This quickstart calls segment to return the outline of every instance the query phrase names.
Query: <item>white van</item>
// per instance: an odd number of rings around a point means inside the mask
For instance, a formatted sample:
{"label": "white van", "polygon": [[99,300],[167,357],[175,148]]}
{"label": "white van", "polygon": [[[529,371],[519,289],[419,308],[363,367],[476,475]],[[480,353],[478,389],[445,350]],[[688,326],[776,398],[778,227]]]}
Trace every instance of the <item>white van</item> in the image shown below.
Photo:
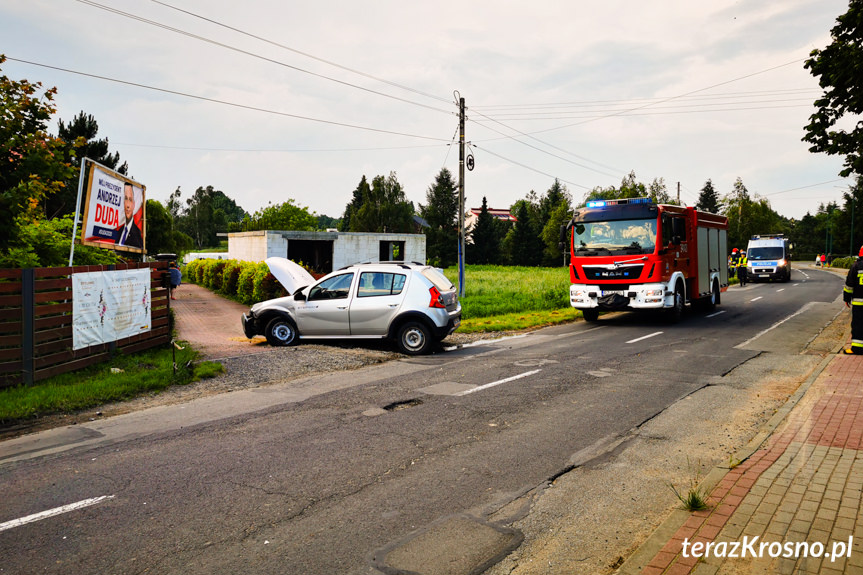
{"label": "white van", "polygon": [[761,279],[770,280],[779,280],[785,282],[790,281],[791,271],[791,255],[792,243],[782,234],[772,234],[768,235],[753,235],[748,243],[746,255],[748,262],[748,281],[756,281]]}

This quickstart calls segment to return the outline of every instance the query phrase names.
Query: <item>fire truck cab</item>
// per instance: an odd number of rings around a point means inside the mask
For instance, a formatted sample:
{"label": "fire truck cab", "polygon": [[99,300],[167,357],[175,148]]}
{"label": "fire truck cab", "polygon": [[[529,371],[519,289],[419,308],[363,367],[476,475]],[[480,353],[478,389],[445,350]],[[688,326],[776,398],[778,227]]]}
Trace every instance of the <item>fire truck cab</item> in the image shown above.
{"label": "fire truck cab", "polygon": [[672,321],[680,320],[686,302],[698,303],[709,309],[720,303],[720,293],[728,289],[727,242],[727,218],[686,207],[653,203],[650,198],[589,201],[586,206],[575,211],[569,223],[561,228],[561,244],[568,242],[571,254],[570,271],[570,304],[581,311],[587,321],[596,321],[600,310],[629,310],[666,309]]}

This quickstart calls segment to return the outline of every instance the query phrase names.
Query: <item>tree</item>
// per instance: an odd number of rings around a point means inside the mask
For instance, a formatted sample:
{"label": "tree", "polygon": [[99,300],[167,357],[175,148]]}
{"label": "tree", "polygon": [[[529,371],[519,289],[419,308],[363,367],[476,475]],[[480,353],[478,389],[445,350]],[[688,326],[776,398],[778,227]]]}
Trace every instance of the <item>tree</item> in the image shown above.
{"label": "tree", "polygon": [[676,200],[672,199],[668,191],[663,178],[654,178],[649,187],[637,180],[635,172],[631,171],[628,175],[623,178],[619,188],[612,186],[605,188],[597,187],[590,191],[584,198],[584,202],[602,199],[621,199],[645,197],[650,197],[655,203],[673,204],[677,204]]}
{"label": "tree", "polygon": [[[51,219],[42,219],[22,220],[16,230],[17,234],[14,242],[0,250],[0,268],[61,267],[69,264],[70,240],[74,223],[72,215]],[[114,264],[122,261],[122,255],[114,251],[92,246],[76,245],[74,253],[73,265],[99,265]]]}
{"label": "tree", "polygon": [[362,206],[366,198],[370,197],[371,193],[371,189],[368,183],[365,175],[363,175],[357,187],[353,192],[351,201],[347,205],[341,221],[340,231],[351,231],[351,226],[353,218]]}
{"label": "tree", "polygon": [[[55,194],[66,186],[66,182],[77,177],[78,168],[65,161],[62,141],[48,134],[46,130],[47,122],[56,111],[53,102],[57,88],[46,89],[41,95],[37,94],[42,88],[41,83],[32,83],[26,80],[14,81],[3,75],[0,79],[0,176],[0,253],[9,254],[16,250],[27,249],[25,238],[18,236],[22,229],[44,218],[43,202],[45,198]],[[0,55],[0,66],[5,62],[5,56]]]}
{"label": "tree", "polygon": [[407,233],[413,231],[414,225],[413,219],[414,207],[412,203],[407,200],[403,189],[396,176],[394,171],[387,177],[380,175],[373,179],[371,188],[363,189],[362,204],[349,215],[347,209],[345,218],[350,218],[348,231],[359,232],[374,232]]}
{"label": "tree", "polygon": [[728,235],[728,244],[733,247],[744,249],[752,235],[759,234],[785,233],[785,224],[783,218],[772,209],[767,198],[758,198],[752,199],[741,178],[737,178],[732,191],[723,199],[724,213],[728,218],[729,222]]}
{"label": "tree", "polygon": [[541,238],[544,244],[542,263],[546,266],[555,266],[562,265],[563,259],[561,255],[561,251],[558,247],[560,225],[565,224],[572,207],[572,200],[567,188],[556,179],[553,184],[540,200],[538,214],[539,219],[537,226]]}
{"label": "tree", "polygon": [[[837,23],[831,31],[832,42],[823,50],[813,50],[804,66],[814,77],[819,78],[819,84],[825,94],[814,103],[817,110],[810,118],[810,122],[804,129],[806,134],[802,140],[811,144],[810,152],[845,156],[844,168],[839,174],[845,178],[852,174],[863,175],[863,122],[857,121],[863,113],[863,13],[863,0],[850,0],[848,11],[837,18]],[[853,122],[854,130],[838,129],[835,124],[847,116]]]}
{"label": "tree", "polygon": [[187,251],[193,247],[193,239],[180,231],[174,229],[170,213],[158,200],[148,200],[146,204],[147,224],[147,249],[149,254],[168,253],[179,253]]}
{"label": "tree", "polygon": [[[81,111],[67,126],[62,119],[58,121],[58,137],[65,142],[65,159],[73,165],[80,166],[81,158],[88,158],[122,174],[127,174],[129,166],[125,162],[119,166],[120,157],[118,153],[112,154],[108,152],[109,147],[108,138],[96,139],[98,132],[98,123],[92,115],[88,115]],[[45,213],[50,218],[63,214],[74,213],[77,196],[78,178],[66,181],[66,186],[45,200]],[[83,206],[77,206],[80,211]]]}
{"label": "tree", "polygon": [[313,231],[318,229],[318,217],[306,207],[296,205],[293,199],[289,199],[282,203],[268,206],[255,212],[251,217],[248,223],[244,222],[243,231],[266,230]]}
{"label": "tree", "polygon": [[458,243],[459,239],[456,219],[458,215],[459,202],[457,186],[450,171],[446,168],[442,168],[434,182],[428,189],[426,195],[427,206],[420,205],[420,214],[426,221],[429,227],[424,230],[427,237],[426,249],[429,261],[440,267],[447,267],[456,263],[458,256]]}
{"label": "tree", "polygon": [[488,212],[487,198],[483,196],[481,211],[470,234],[470,242],[466,243],[466,260],[472,264],[496,264],[501,263],[501,241],[505,233],[504,225]]}
{"label": "tree", "polygon": [[711,179],[708,179],[701,190],[698,201],[695,207],[698,210],[716,214],[720,213],[720,202],[718,194],[714,188]]}
{"label": "tree", "polygon": [[533,207],[528,200],[518,200],[514,206],[513,214],[517,221],[507,237],[510,249],[512,264],[520,266],[538,266],[542,261],[543,244],[534,222],[535,218]]}

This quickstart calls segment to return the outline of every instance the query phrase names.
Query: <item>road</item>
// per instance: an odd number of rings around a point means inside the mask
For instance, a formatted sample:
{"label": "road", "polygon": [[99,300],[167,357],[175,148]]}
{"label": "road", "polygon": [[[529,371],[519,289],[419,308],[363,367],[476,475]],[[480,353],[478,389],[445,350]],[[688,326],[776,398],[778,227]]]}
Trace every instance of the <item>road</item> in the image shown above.
{"label": "road", "polygon": [[[577,322],[510,339],[257,390],[257,398],[270,399],[247,411],[213,410],[211,417],[160,427],[157,414],[145,433],[111,435],[81,429],[74,443],[55,450],[33,438],[25,457],[5,457],[0,448],[0,573],[230,573],[367,574],[410,570],[430,573],[465,572],[492,564],[521,543],[521,534],[508,525],[528,513],[522,497],[597,456],[611,457],[623,437],[671,406],[764,352],[797,353],[837,314],[841,277],[819,270],[795,270],[790,284],[752,284],[728,290],[714,313],[691,311],[680,324],[670,325],[651,315],[621,313],[603,317],[597,324]],[[230,394],[218,400],[230,406]]]}

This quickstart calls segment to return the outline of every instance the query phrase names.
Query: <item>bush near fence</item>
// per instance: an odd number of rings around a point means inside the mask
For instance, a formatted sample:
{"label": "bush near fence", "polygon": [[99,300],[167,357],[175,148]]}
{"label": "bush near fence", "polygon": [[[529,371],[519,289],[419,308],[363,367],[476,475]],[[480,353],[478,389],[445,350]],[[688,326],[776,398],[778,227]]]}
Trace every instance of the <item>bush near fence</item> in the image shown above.
{"label": "bush near fence", "polygon": [[[262,301],[279,297],[283,297],[288,294],[269,270],[265,262],[251,262],[235,260],[196,259],[186,264],[183,275],[186,281],[197,284],[237,300],[242,303],[249,305]],[[324,275],[309,271],[317,279]]]}

